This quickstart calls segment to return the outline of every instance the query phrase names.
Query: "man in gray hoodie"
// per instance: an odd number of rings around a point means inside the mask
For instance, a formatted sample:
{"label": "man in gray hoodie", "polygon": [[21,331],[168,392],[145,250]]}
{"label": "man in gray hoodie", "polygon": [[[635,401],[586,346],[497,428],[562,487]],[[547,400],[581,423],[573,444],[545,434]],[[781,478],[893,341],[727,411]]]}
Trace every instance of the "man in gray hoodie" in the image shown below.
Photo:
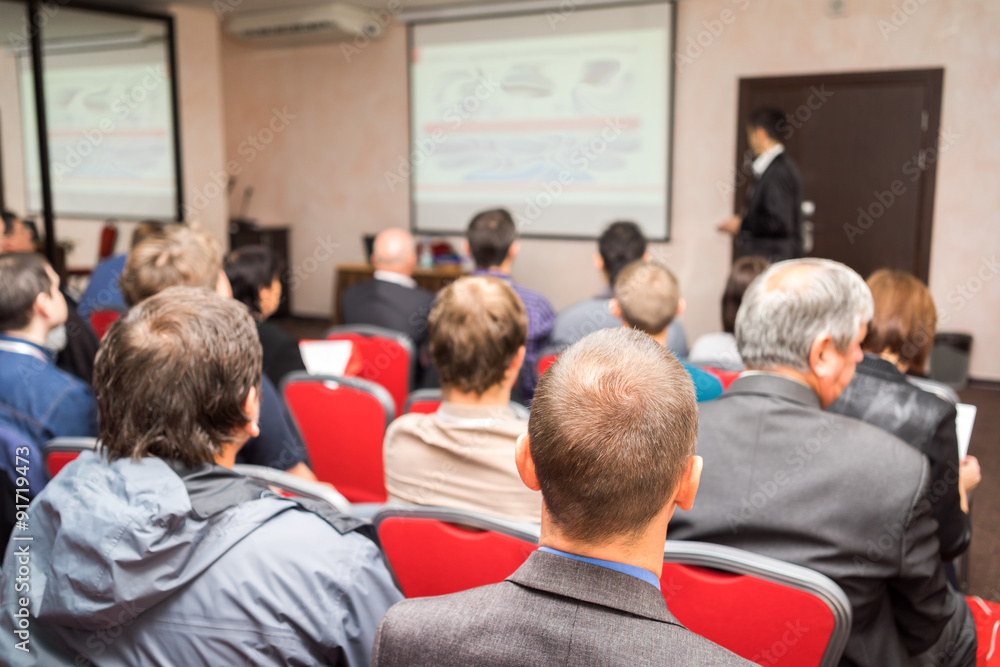
{"label": "man in gray hoodie", "polygon": [[6,552],[0,582],[0,665],[368,665],[375,628],[389,606],[401,599],[366,523],[309,501],[283,498],[232,470],[238,449],[257,432],[261,378],[261,350],[255,326],[244,306],[201,288],[173,287],[140,303],[113,326],[100,349],[95,369],[102,446],[98,453],[85,453],[53,479],[27,510]]}

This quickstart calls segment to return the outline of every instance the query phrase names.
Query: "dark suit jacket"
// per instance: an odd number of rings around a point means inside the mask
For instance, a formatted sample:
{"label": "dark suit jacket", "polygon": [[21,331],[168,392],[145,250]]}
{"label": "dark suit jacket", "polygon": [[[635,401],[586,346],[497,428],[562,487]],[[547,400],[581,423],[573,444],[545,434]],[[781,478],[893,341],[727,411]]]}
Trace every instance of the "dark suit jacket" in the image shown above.
{"label": "dark suit jacket", "polygon": [[776,261],[802,256],[801,219],[802,187],[800,173],[792,160],[784,151],[774,158],[765,171],[748,189],[746,205],[738,237],[739,256],[760,255]]}
{"label": "dark suit jacket", "polygon": [[387,281],[374,279],[350,287],[344,291],[341,304],[341,317],[343,324],[366,324],[384,327],[406,334],[418,349],[428,338],[426,320],[435,297],[430,291],[420,288],[410,288]]}
{"label": "dark suit jacket", "polygon": [[958,486],[959,468],[956,426],[956,406],[914,385],[891,363],[867,353],[858,367],[852,382],[828,409],[833,412],[856,418],[878,427],[900,438],[929,458],[931,483],[928,499],[932,506],[932,512],[939,525],[937,533],[943,560],[950,560],[964,552],[969,545],[971,534],[969,518],[961,508]]}
{"label": "dark suit jacket", "polygon": [[433,293],[422,288],[411,288],[387,281],[374,279],[347,288],[343,294],[341,304],[341,318],[343,325],[365,324],[383,327],[406,334],[412,340],[417,355],[418,369],[417,385],[422,386],[437,386],[439,379],[430,359],[428,340],[427,318],[435,298]]}
{"label": "dark suit jacket", "polygon": [[[911,665],[974,666],[977,636],[965,599],[948,587],[938,551],[937,527],[925,498],[929,479],[928,460],[896,437],[859,420],[821,411],[817,395],[803,384],[775,375],[754,375],[738,378],[726,394],[712,402],[700,404],[698,452],[704,459],[704,470],[693,510],[676,512],[669,525],[668,538],[707,541],[744,549],[814,569],[839,584],[852,603],[854,624],[840,665],[876,667],[907,667]],[[925,662],[910,659],[921,654],[932,657]]]}
{"label": "dark suit jacket", "polygon": [[660,590],[627,574],[545,552],[533,552],[525,564],[502,583],[445,596],[407,600],[392,606],[381,623],[374,642],[373,666],[437,667],[566,665],[575,667],[596,665],[751,666],[748,662],[686,629],[669,612]]}

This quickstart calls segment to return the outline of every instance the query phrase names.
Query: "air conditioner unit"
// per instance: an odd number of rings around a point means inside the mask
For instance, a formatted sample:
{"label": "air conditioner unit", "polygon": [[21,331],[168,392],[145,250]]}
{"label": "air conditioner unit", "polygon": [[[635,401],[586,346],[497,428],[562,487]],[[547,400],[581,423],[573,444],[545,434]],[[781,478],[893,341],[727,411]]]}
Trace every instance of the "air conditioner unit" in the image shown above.
{"label": "air conditioner unit", "polygon": [[377,13],[337,2],[323,5],[275,10],[236,13],[225,21],[224,26],[227,33],[235,38],[263,46],[290,46],[347,41],[352,41],[359,37],[366,40],[380,37],[385,27]]}

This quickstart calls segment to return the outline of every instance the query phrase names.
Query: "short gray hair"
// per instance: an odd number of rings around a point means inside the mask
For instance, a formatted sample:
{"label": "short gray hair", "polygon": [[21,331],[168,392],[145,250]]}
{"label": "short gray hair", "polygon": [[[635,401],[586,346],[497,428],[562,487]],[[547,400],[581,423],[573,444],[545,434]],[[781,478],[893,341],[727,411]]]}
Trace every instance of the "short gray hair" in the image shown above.
{"label": "short gray hair", "polygon": [[777,262],[752,282],[745,294],[736,318],[735,333],[740,354],[748,368],[764,370],[784,366],[806,373],[810,372],[809,357],[813,342],[821,335],[829,334],[838,349],[844,353],[858,334],[860,326],[872,319],[874,311],[872,295],[864,280],[852,269],[836,261],[814,258]]}

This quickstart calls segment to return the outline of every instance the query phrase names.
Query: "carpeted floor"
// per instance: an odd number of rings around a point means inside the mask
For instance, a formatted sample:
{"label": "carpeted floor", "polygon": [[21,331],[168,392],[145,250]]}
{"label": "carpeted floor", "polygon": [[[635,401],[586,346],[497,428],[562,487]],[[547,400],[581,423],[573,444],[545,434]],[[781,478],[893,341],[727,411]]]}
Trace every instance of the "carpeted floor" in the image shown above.
{"label": "carpeted floor", "polygon": [[978,457],[982,474],[982,481],[973,494],[971,513],[972,519],[972,539],[969,552],[969,594],[1000,602],[1000,384],[972,382],[960,395],[963,402],[976,405],[978,409],[970,445],[969,454]]}
{"label": "carpeted floor", "polygon": [[[971,382],[967,389],[959,393],[963,402],[976,405],[978,410],[969,452],[979,459],[983,480],[974,493],[972,509],[973,535],[968,558],[968,592],[1000,603],[1000,384]],[[301,338],[321,338],[330,324],[325,320],[301,318],[286,318],[274,322],[292,335]]]}

